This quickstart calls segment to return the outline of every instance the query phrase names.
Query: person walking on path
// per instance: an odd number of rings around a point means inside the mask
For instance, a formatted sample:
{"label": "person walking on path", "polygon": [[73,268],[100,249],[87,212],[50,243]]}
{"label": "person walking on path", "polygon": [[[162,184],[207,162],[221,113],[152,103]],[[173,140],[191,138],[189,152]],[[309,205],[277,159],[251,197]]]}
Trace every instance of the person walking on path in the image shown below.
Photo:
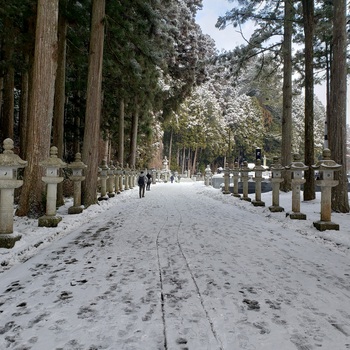
{"label": "person walking on path", "polygon": [[145,188],[146,182],[147,180],[145,175],[143,171],[140,172],[138,179],[139,193],[139,197],[141,198],[145,196]]}
{"label": "person walking on path", "polygon": [[149,191],[150,191],[150,188],[152,180],[152,175],[148,172],[146,176],[147,178],[147,183],[146,190]]}

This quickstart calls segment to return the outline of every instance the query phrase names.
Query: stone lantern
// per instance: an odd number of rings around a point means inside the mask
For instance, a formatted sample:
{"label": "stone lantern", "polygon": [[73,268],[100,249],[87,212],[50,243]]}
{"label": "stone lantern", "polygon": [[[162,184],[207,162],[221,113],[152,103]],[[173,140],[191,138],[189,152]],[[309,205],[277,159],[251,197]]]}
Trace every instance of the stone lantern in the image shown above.
{"label": "stone lantern", "polygon": [[125,190],[129,190],[129,182],[130,170],[129,165],[127,162],[126,168],[124,170],[124,174],[125,178],[124,179],[124,183],[125,187],[124,188]]}
{"label": "stone lantern", "polygon": [[230,170],[227,163],[225,164],[224,173],[224,189],[223,194],[229,194],[230,192],[229,188],[230,180]]}
{"label": "stone lantern", "polygon": [[239,193],[238,192],[238,184],[240,172],[240,170],[238,162],[236,162],[238,161],[234,162],[233,173],[233,192],[232,196],[240,198],[241,197]]}
{"label": "stone lantern", "polygon": [[338,164],[333,160],[331,160],[331,151],[327,148],[323,150],[323,159],[319,161],[314,165],[312,165],[312,169],[318,170],[320,175],[318,180],[316,180],[316,185],[321,186],[321,220],[313,223],[316,228],[320,231],[331,230],[339,230],[339,225],[331,221],[331,188],[337,186],[339,182],[338,180],[334,180],[334,172],[340,170],[342,166]]}
{"label": "stone lantern", "polygon": [[259,157],[256,161],[256,164],[253,170],[255,173],[254,182],[255,180],[255,200],[251,201],[254,206],[265,206],[265,201],[264,203],[261,199],[261,188],[262,178],[262,174],[265,169],[261,164],[261,160]]}
{"label": "stone lantern", "polygon": [[83,211],[83,207],[81,204],[81,182],[85,180],[85,178],[83,175],[83,170],[87,168],[87,164],[86,166],[81,160],[81,155],[80,153],[76,153],[75,157],[75,161],[69,164],[68,168],[72,169],[72,174],[70,178],[73,182],[74,186],[73,201],[73,206],[71,206],[68,210],[68,214],[79,214]]}
{"label": "stone lantern", "polygon": [[249,175],[250,169],[249,169],[247,161],[245,161],[244,160],[243,165],[240,170],[241,174],[241,178],[243,183],[243,195],[241,198],[242,200],[249,201],[250,203],[251,199],[248,195],[248,193],[249,187],[248,189],[249,183],[248,185]]}
{"label": "stone lantern", "polygon": [[62,218],[56,215],[57,189],[57,184],[62,182],[64,178],[59,176],[59,168],[64,168],[68,165],[60,159],[57,155],[58,151],[57,147],[53,146],[50,149],[50,157],[43,161],[38,164],[46,169],[45,177],[44,175],[41,180],[47,184],[46,212],[46,215],[39,218],[38,223],[39,227],[56,227]]}
{"label": "stone lantern", "polygon": [[310,168],[301,162],[301,158],[299,154],[293,154],[293,161],[290,166],[286,166],[286,170],[291,171],[292,200],[292,212],[286,214],[292,219],[306,220],[306,215],[300,212],[300,199],[301,201],[300,195],[301,185],[307,181],[304,178],[304,172]]}
{"label": "stone lantern", "polygon": [[104,158],[99,169],[99,174],[101,185],[101,194],[99,198],[97,199],[100,201],[104,200],[108,200],[109,198],[107,194],[107,185],[108,173],[109,167],[107,166],[107,162]]}
{"label": "stone lantern", "polygon": [[157,170],[153,168],[151,171],[152,179],[152,183],[154,186],[157,182],[156,183],[157,177]]}
{"label": "stone lantern", "polygon": [[280,185],[284,180],[282,177],[282,172],[284,168],[279,162],[279,158],[274,156],[273,161],[274,161],[270,169],[272,173],[272,176],[270,180],[272,183],[272,206],[268,207],[271,212],[280,212],[284,211],[284,208],[279,205],[279,193]]}
{"label": "stone lantern", "polygon": [[110,198],[115,196],[115,192],[114,188],[115,182],[115,167],[113,163],[113,159],[112,161],[111,159],[109,168],[107,172],[108,174],[107,185],[107,189],[108,195]]}
{"label": "stone lantern", "polygon": [[209,165],[209,163],[205,169],[205,185],[208,186],[209,186],[210,182],[210,177],[211,179],[212,173]]}
{"label": "stone lantern", "polygon": [[23,180],[17,180],[17,170],[26,166],[28,162],[22,159],[12,151],[14,144],[12,139],[6,138],[3,143],[4,152],[0,156],[0,248],[13,248],[15,244],[22,236],[18,234],[13,234],[13,216],[14,194],[14,189],[23,186]]}
{"label": "stone lantern", "polygon": [[114,183],[115,188],[115,192],[116,194],[120,194],[119,184],[120,168],[119,163],[117,160],[116,165],[114,169],[114,173],[115,177],[114,176],[115,185]]}
{"label": "stone lantern", "polygon": [[130,188],[131,189],[135,187],[136,180],[135,180],[137,172],[136,171],[135,167],[134,165],[131,169],[131,174],[129,186]]}

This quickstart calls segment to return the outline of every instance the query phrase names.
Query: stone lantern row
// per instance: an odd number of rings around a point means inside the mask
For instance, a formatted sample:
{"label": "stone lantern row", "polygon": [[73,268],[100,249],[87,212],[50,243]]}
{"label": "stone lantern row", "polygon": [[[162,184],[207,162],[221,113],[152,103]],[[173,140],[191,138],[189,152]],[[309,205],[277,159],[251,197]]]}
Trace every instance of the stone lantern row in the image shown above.
{"label": "stone lantern row", "polygon": [[[64,178],[59,176],[59,169],[69,167],[72,171],[70,178],[74,183],[73,206],[67,209],[69,214],[80,214],[83,210],[81,203],[81,182],[86,179],[83,175],[83,171],[87,166],[81,160],[81,154],[77,153],[75,157],[75,161],[68,165],[57,156],[58,152],[58,148],[54,146],[50,148],[50,157],[38,164],[45,169],[45,174],[41,180],[46,183],[47,192],[46,199],[46,214],[38,219],[38,227],[56,227],[62,218],[56,215],[57,189],[57,184],[62,182]],[[27,161],[23,160],[13,152],[14,142],[9,138],[4,140],[3,145],[4,150],[0,157],[0,248],[12,248],[21,237],[20,235],[13,234],[13,218],[14,190],[22,186],[24,181],[17,179],[17,170],[27,166]],[[112,161],[108,168],[106,161],[103,161],[99,169],[99,175],[101,183],[101,193],[100,200],[112,197],[117,193],[135,187],[137,174],[135,170],[131,170],[128,166],[123,170],[118,164],[115,168]]]}
{"label": "stone lantern row", "polygon": [[[292,219],[306,220],[306,215],[300,212],[300,204],[301,200],[300,195],[301,185],[306,182],[303,176],[305,171],[309,169],[301,160],[300,155],[294,154],[293,161],[289,166],[283,167],[279,162],[278,157],[274,157],[273,163],[270,168],[271,174],[270,181],[272,185],[272,205],[268,208],[272,212],[281,212],[285,209],[279,205],[279,200],[280,184],[284,181],[281,171],[286,170],[291,173],[292,197],[292,211],[286,214]],[[233,179],[233,191],[232,195],[250,202],[255,206],[265,206],[265,204],[261,199],[261,191],[262,173],[266,170],[261,164],[261,160],[258,159],[254,168],[249,170],[247,162],[243,162],[241,168],[236,161],[232,170],[226,165],[224,171],[224,185],[223,194],[230,194],[229,186],[230,174],[232,171]],[[340,170],[341,166],[331,159],[331,153],[329,149],[324,149],[323,154],[323,159],[310,167],[319,172],[319,177],[315,184],[321,187],[321,216],[320,220],[313,223],[316,228],[321,231],[328,230],[339,230],[339,225],[331,221],[331,188],[337,186],[339,182],[334,179],[334,173]],[[255,200],[252,201],[248,194],[248,182],[249,178],[248,173],[252,171],[256,173],[253,179],[255,183]],[[211,175],[211,171],[208,165],[205,171],[205,185],[209,186]],[[238,192],[238,186],[239,178],[243,185],[242,197]]]}

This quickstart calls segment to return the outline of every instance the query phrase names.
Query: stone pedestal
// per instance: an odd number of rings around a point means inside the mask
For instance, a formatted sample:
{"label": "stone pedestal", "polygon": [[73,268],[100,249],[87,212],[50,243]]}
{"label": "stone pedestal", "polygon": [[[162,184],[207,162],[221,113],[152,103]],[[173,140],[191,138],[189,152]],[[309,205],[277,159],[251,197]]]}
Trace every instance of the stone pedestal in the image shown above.
{"label": "stone pedestal", "polygon": [[114,187],[115,183],[115,168],[112,160],[111,159],[109,168],[107,172],[108,176],[107,183],[107,189],[108,197],[110,198],[115,197],[115,191]]}
{"label": "stone pedestal", "polygon": [[38,227],[57,227],[58,223],[63,219],[61,217],[56,215],[57,189],[57,184],[63,181],[64,178],[59,176],[59,169],[66,167],[66,163],[64,163],[61,159],[57,157],[58,151],[57,147],[53,146],[50,150],[50,157],[44,161],[40,162],[40,165],[46,168],[46,176],[42,177],[42,181],[47,184],[46,203],[46,215],[39,218],[38,223]]}
{"label": "stone pedestal", "polygon": [[240,171],[241,173],[241,179],[243,183],[243,194],[241,198],[241,200],[249,201],[250,203],[251,199],[248,195],[249,188],[248,186],[248,182],[249,178],[248,174],[250,171],[250,170],[246,161],[245,162],[244,160],[243,165]]}
{"label": "stone pedestal", "polygon": [[9,249],[14,247],[16,241],[20,240],[21,236],[22,235],[13,233],[13,222],[14,200],[14,189],[23,186],[23,180],[17,180],[17,170],[26,166],[27,162],[23,160],[13,152],[14,144],[12,139],[6,138],[3,143],[4,152],[0,156],[0,248],[5,248]]}
{"label": "stone pedestal", "polygon": [[272,176],[270,180],[272,184],[272,206],[268,207],[271,212],[283,212],[284,208],[279,205],[279,195],[280,185],[284,180],[282,177],[282,170],[284,170],[284,167],[280,164],[279,163],[279,159],[278,157],[274,157],[274,162],[270,169],[272,173]]}
{"label": "stone pedestal", "polygon": [[230,182],[230,170],[227,164],[225,165],[224,174],[224,187],[223,194],[230,194],[229,186]]}
{"label": "stone pedestal", "polygon": [[332,230],[339,230],[339,225],[331,221],[331,188],[338,185],[339,181],[334,180],[334,172],[340,170],[341,166],[331,159],[331,151],[328,149],[324,149],[323,154],[323,159],[316,163],[312,168],[319,171],[320,175],[319,180],[316,180],[316,185],[321,186],[321,216],[320,220],[313,223],[314,227],[316,227],[319,231]]}
{"label": "stone pedestal", "polygon": [[300,160],[301,158],[299,154],[293,154],[293,161],[290,166],[286,166],[286,170],[291,172],[292,199],[292,211],[286,214],[288,216],[292,219],[302,220],[306,220],[306,215],[300,212],[300,202],[301,200],[300,195],[301,185],[307,181],[303,177],[304,171],[308,170],[308,166],[307,166]]}
{"label": "stone pedestal", "polygon": [[265,169],[264,168],[261,164],[261,160],[257,158],[256,165],[253,170],[255,173],[254,182],[255,180],[255,200],[251,201],[254,206],[265,206],[265,201],[264,203],[261,199],[261,187],[262,177],[262,173]]}
{"label": "stone pedestal", "polygon": [[209,186],[210,182],[210,178],[212,174],[211,170],[209,165],[208,164],[205,170],[205,186]]}
{"label": "stone pedestal", "polygon": [[107,187],[108,171],[109,169],[107,165],[107,161],[105,159],[103,160],[99,170],[100,172],[100,176],[99,174],[101,189],[101,194],[98,198],[99,201],[106,200],[110,199],[109,198],[107,194]]}
{"label": "stone pedestal", "polygon": [[235,162],[234,164],[233,173],[233,196],[239,198],[241,197],[239,193],[238,192],[238,185],[240,170],[238,163],[239,162]]}
{"label": "stone pedestal", "polygon": [[128,163],[126,167],[124,170],[124,190],[129,190],[129,183],[130,169]]}
{"label": "stone pedestal", "polygon": [[83,170],[87,167],[81,160],[81,155],[80,153],[76,153],[74,162],[68,165],[68,168],[72,169],[72,174],[70,178],[73,182],[74,186],[73,199],[73,206],[71,206],[68,210],[68,214],[79,214],[83,211],[83,207],[81,204],[81,182],[85,180],[85,178],[83,175]]}

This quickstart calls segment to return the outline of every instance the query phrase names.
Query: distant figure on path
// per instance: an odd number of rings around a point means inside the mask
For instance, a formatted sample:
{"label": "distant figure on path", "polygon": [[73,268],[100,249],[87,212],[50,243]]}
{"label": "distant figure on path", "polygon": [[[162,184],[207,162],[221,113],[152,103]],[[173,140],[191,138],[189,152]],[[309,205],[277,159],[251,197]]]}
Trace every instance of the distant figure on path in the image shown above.
{"label": "distant figure on path", "polygon": [[147,183],[146,177],[143,171],[141,171],[141,173],[139,175],[138,180],[139,192],[139,196],[140,198],[145,196],[145,189],[146,181]]}
{"label": "distant figure on path", "polygon": [[152,175],[148,172],[146,176],[147,178],[147,183],[146,190],[149,191],[150,191],[150,187],[152,182]]}
{"label": "distant figure on path", "polygon": [[174,180],[174,176],[172,174],[170,178],[171,182],[172,184]]}

